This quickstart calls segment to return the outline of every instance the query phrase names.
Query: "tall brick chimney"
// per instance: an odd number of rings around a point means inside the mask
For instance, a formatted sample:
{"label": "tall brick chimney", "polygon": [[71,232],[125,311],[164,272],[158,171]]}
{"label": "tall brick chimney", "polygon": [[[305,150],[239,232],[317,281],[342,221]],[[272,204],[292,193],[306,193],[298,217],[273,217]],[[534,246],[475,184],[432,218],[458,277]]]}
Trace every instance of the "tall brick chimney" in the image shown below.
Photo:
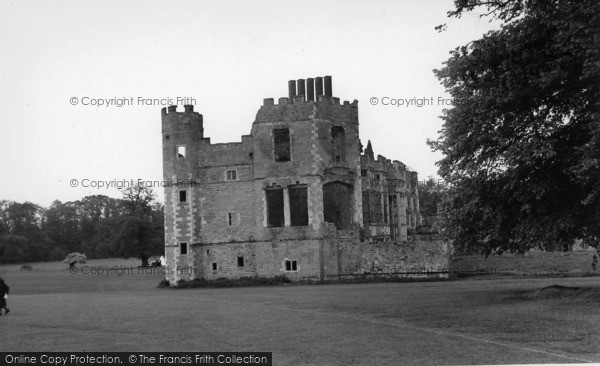
{"label": "tall brick chimney", "polygon": [[332,77],[330,76],[325,76],[324,79],[324,95],[327,97],[332,97]]}
{"label": "tall brick chimney", "polygon": [[323,95],[323,78],[321,77],[317,77],[315,80],[315,98],[318,102],[319,99],[319,96]]}
{"label": "tall brick chimney", "polygon": [[288,84],[289,99],[291,102],[296,94],[296,82],[295,80],[291,80],[287,82],[289,83]]}
{"label": "tall brick chimney", "polygon": [[307,88],[307,101],[313,101],[313,103],[315,99],[314,94],[314,79],[312,78],[307,78],[306,81],[307,85],[306,90]]}
{"label": "tall brick chimney", "polygon": [[303,79],[298,79],[297,82],[297,95],[302,96],[304,100],[306,95],[305,92],[305,80]]}

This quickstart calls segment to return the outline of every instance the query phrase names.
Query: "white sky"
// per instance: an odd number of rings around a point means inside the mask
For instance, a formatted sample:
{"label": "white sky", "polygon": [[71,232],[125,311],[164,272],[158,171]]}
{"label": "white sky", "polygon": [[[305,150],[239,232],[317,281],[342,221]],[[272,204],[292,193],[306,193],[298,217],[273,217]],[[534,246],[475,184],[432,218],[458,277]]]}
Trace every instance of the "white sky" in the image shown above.
{"label": "white sky", "polygon": [[[402,1],[147,1],[0,1],[0,105],[3,115],[0,121],[0,199],[34,202],[47,207],[55,198],[63,201],[76,200],[92,193],[120,197],[118,189],[71,188],[69,180],[162,180],[160,106],[137,106],[137,98],[164,98],[191,97],[196,100],[195,110],[203,114],[205,135],[213,142],[235,142],[248,132],[263,98],[287,97],[287,80],[333,75],[333,95],[345,100],[359,100],[360,137],[364,145],[371,139],[375,153],[403,162],[419,172],[420,180],[437,173],[435,162],[441,158],[426,145],[426,138],[436,138],[442,122],[438,117],[443,107],[437,103],[438,97],[448,98],[431,70],[440,67],[451,49],[477,38],[493,27],[487,20],[470,13],[461,19],[446,19],[446,12],[452,8],[452,0]],[[71,105],[71,98],[134,98],[134,105],[119,108]],[[434,98],[434,105],[419,107],[370,105],[370,98]],[[439,34],[433,27],[448,22],[448,31]]]}

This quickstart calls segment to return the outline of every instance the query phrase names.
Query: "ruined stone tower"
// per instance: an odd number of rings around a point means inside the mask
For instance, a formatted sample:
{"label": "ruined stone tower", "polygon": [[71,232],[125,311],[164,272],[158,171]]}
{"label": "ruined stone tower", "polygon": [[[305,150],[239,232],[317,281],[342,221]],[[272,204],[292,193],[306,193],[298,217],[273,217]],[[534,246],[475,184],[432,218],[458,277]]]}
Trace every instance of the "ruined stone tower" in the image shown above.
{"label": "ruined stone tower", "polygon": [[[203,118],[188,105],[183,112],[177,112],[175,105],[162,110],[162,128],[164,180],[175,183],[165,188],[165,254],[170,272],[167,277],[172,283],[179,279],[285,275],[291,278],[326,278],[347,272],[354,262],[343,259],[344,247],[360,252],[359,239],[365,242],[400,242],[406,239],[406,230],[410,224],[407,208],[414,195],[410,188],[411,174],[402,163],[379,156],[374,160],[371,144],[362,156],[359,137],[357,101],[341,103],[332,93],[332,80],[330,76],[288,81],[288,97],[265,99],[257,114],[249,135],[243,135],[239,143],[212,144],[203,134]],[[393,188],[385,184],[374,184],[375,177],[383,182],[387,179],[397,183]]]}

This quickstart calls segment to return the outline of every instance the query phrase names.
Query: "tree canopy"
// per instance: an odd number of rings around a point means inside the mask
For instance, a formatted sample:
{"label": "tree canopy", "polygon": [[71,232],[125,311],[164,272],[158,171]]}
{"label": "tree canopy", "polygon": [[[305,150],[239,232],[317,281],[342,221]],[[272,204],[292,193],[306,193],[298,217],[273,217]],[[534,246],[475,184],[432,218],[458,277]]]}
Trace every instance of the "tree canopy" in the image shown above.
{"label": "tree canopy", "polygon": [[15,263],[28,261],[61,260],[70,252],[83,252],[89,258],[124,257],[136,257],[141,259],[143,264],[147,264],[150,256],[163,254],[164,248],[164,219],[161,205],[155,202],[155,195],[151,190],[143,187],[123,190],[123,200],[101,195],[87,196],[80,200],[67,202],[54,201],[49,208],[44,208],[29,202],[22,203],[5,200],[0,201],[0,263]]}
{"label": "tree canopy", "polygon": [[556,0],[507,0],[501,1],[455,0],[455,9],[447,13],[451,18],[476,9],[486,9],[486,14],[502,21],[501,29],[489,32],[482,38],[450,51],[451,56],[442,68],[434,72],[454,101],[453,106],[445,110],[442,118],[444,123],[438,140],[428,142],[432,148],[443,153],[444,157],[438,164],[440,173],[449,188],[443,207],[445,231],[459,249],[475,249],[486,254],[505,251],[523,251],[533,247],[555,247],[578,238],[597,246],[600,238],[600,57],[600,2],[593,0],[570,1]]}

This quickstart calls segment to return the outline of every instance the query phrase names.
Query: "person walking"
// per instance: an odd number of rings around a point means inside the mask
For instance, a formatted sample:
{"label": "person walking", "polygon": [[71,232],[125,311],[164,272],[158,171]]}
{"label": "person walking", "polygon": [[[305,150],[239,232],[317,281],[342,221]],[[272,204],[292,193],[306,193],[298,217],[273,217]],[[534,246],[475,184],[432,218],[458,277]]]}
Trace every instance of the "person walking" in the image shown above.
{"label": "person walking", "polygon": [[5,282],[1,277],[0,280],[0,315],[2,315],[2,309],[6,309],[4,315],[8,314],[10,311],[8,307],[7,306],[6,300],[7,296],[9,293],[9,286],[7,286]]}

